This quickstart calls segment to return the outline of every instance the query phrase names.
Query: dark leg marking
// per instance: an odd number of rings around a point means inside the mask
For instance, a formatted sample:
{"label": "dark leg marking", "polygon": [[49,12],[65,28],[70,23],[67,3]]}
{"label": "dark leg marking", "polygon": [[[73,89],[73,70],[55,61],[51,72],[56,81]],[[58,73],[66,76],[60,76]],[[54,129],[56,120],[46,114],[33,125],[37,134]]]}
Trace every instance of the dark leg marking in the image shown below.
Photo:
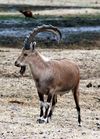
{"label": "dark leg marking", "polygon": [[19,71],[22,76],[24,74],[26,70],[26,66],[21,66],[21,67],[20,71]]}
{"label": "dark leg marking", "polygon": [[73,91],[74,100],[75,100],[76,107],[78,114],[78,122],[80,126],[81,120],[80,112],[79,99],[79,91],[76,87]]}
{"label": "dark leg marking", "polygon": [[47,100],[47,104],[44,117],[45,118],[49,117],[48,116],[48,110],[49,110],[52,99],[52,94],[50,93],[49,92]]}
{"label": "dark leg marking", "polygon": [[[44,102],[44,95],[38,92],[39,97],[40,101],[40,102]],[[43,105],[40,105],[40,117],[44,116],[43,115]]]}

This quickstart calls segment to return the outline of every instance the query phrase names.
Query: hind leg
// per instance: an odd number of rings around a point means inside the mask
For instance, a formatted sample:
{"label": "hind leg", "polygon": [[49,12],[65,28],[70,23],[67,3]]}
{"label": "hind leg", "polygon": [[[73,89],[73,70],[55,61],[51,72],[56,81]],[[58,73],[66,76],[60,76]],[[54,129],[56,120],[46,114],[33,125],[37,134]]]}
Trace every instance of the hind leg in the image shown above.
{"label": "hind leg", "polygon": [[50,114],[47,116],[51,118],[56,104],[57,102],[57,95],[54,95],[53,98],[52,104],[52,108],[49,113]]}
{"label": "hind leg", "polygon": [[79,99],[79,91],[78,87],[75,87],[73,90],[73,94],[76,106],[76,107],[78,114],[78,121],[80,127],[81,124],[81,117],[80,112]]}

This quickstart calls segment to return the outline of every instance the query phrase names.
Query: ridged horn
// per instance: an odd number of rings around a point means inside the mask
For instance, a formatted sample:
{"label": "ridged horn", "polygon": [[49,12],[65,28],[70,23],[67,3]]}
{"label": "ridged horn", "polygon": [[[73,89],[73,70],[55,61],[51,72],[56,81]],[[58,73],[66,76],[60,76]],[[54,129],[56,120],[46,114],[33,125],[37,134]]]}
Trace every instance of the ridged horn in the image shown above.
{"label": "ridged horn", "polygon": [[38,26],[38,27],[33,29],[33,31],[28,35],[30,36],[27,36],[24,42],[25,42],[25,49],[29,49],[30,45],[30,44],[33,40],[33,39],[38,33],[43,32],[51,32],[56,35],[60,37],[59,38],[58,43],[59,41],[62,37],[62,35],[59,29],[58,28],[51,25],[41,25],[43,26]]}

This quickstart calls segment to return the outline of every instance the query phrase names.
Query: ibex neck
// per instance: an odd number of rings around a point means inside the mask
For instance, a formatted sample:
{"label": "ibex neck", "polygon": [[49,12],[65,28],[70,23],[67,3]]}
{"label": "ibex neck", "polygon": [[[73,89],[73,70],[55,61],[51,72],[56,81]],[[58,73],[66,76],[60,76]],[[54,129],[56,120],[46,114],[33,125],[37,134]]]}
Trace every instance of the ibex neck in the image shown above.
{"label": "ibex neck", "polygon": [[47,63],[47,59],[38,52],[36,52],[36,57],[32,57],[32,59],[29,65],[31,70],[32,75],[34,79],[39,79],[41,76],[45,71],[48,65]]}

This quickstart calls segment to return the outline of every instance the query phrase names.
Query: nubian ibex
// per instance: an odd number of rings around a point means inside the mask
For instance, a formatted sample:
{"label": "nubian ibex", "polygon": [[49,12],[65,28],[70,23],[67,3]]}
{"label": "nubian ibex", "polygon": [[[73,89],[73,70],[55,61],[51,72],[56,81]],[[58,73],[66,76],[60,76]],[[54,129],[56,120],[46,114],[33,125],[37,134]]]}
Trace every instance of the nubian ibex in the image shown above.
{"label": "nubian ibex", "polygon": [[[35,36],[40,32],[45,32],[43,31],[51,32],[57,35],[57,38],[61,39],[62,36],[60,30],[57,28],[53,26],[49,25],[44,25],[36,28],[34,28],[33,32],[29,34],[25,40],[25,43],[21,54],[17,59],[15,62],[15,66],[19,67],[24,66],[27,64],[29,64],[33,78],[35,82],[39,98],[41,103],[40,104],[40,116],[38,120],[39,123],[48,122],[52,115],[54,107],[57,102],[57,95],[62,95],[72,90],[78,114],[78,122],[80,126],[81,120],[80,112],[79,99],[79,87],[80,75],[79,68],[76,63],[73,62],[68,60],[69,59],[50,60],[41,55],[35,48],[37,43],[32,41]],[[47,99],[45,100],[44,101],[44,96],[47,96]]]}

